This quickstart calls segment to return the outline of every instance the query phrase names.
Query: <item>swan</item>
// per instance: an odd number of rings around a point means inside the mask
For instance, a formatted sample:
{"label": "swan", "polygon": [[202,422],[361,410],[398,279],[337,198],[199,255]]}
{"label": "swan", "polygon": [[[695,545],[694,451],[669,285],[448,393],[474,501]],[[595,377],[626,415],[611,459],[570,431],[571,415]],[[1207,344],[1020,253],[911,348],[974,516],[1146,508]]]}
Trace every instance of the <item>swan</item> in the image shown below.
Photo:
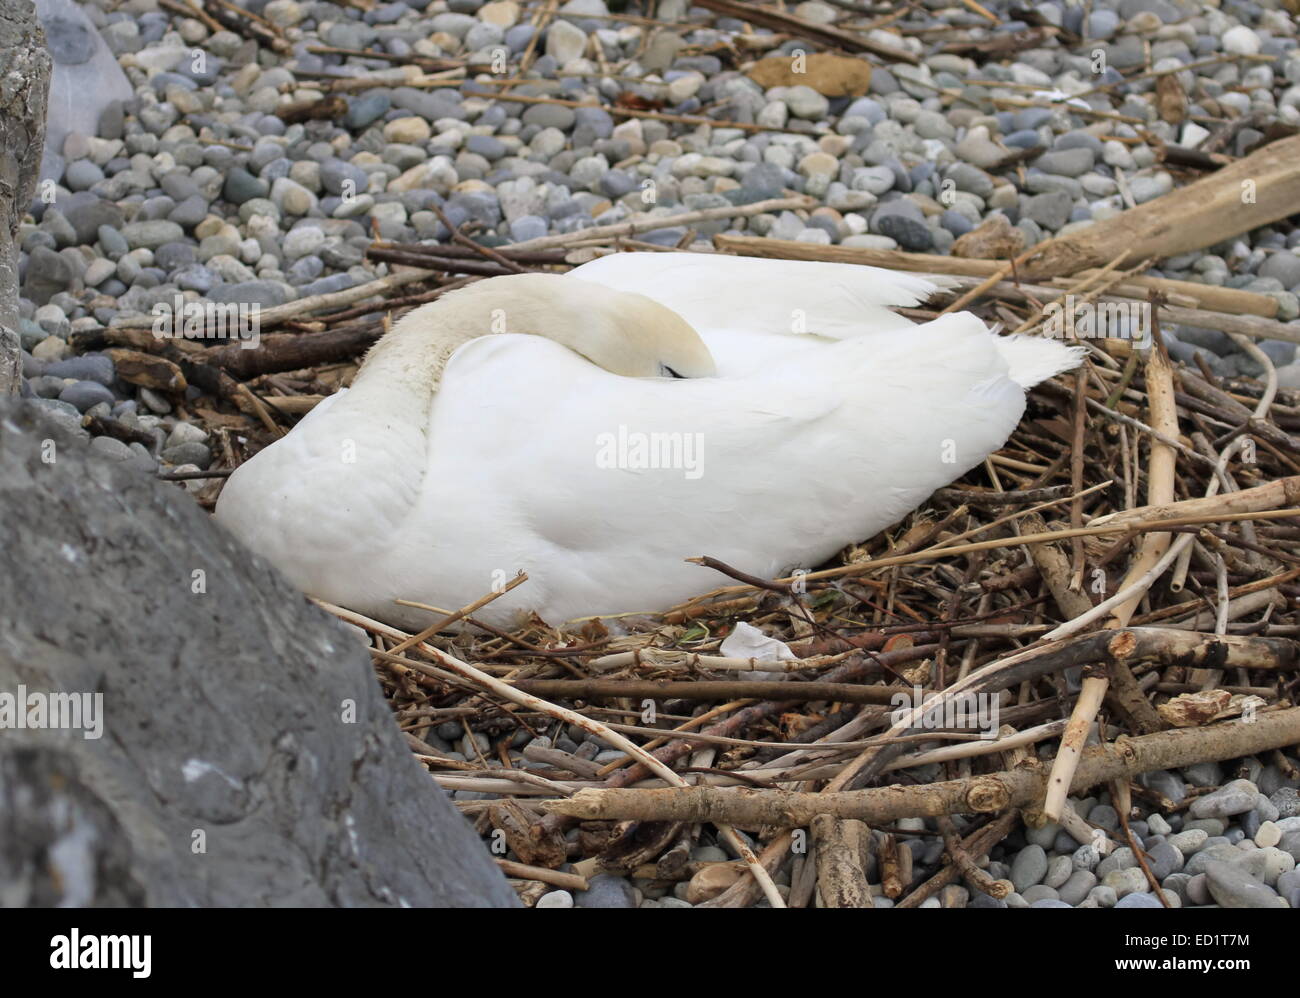
{"label": "swan", "polygon": [[412,631],[429,625],[430,613],[394,603],[403,598],[454,611],[525,571],[529,578],[475,614],[499,627],[530,611],[553,624],[584,616],[661,611],[708,588],[715,580],[685,559],[706,553],[755,576],[774,577],[817,563],[894,523],[1004,444],[1022,416],[1028,387],[1078,365],[1082,350],[1051,339],[998,335],[971,313],[954,312],[917,325],[890,310],[919,304],[937,290],[934,280],[857,265],[679,253],[608,254],[562,275],[514,274],[477,282],[407,313],[368,353],[350,388],[324,399],[291,431],[239,467],[226,482],[213,515],[247,546],[266,557],[304,592]]}

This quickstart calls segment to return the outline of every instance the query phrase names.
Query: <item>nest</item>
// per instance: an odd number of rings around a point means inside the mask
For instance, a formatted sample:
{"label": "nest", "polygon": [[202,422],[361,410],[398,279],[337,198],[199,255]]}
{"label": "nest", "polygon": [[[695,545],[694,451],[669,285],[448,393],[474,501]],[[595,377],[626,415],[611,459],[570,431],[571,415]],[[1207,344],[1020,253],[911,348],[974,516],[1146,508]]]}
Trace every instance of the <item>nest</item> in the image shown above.
{"label": "nest", "polygon": [[[1300,454],[1298,401],[1268,379],[1221,381],[1207,371],[1170,364],[1156,319],[1148,352],[1123,339],[1088,340],[1084,367],[1035,388],[1020,426],[1002,449],[890,530],[850,546],[828,565],[787,579],[754,579],[700,552],[702,595],[663,614],[589,618],[559,630],[535,619],[509,633],[475,619],[492,594],[410,636],[340,608],[328,608],[369,631],[376,671],[416,757],[477,827],[526,902],[557,888],[582,891],[599,872],[627,875],[651,897],[673,892],[709,906],[870,904],[873,893],[912,907],[960,881],[997,897],[1011,890],[976,862],[1018,825],[1050,822],[1105,851],[1128,843],[1128,817],[1188,807],[1135,781],[1140,772],[1264,753],[1294,777],[1295,764],[1278,750],[1300,740],[1300,711],[1294,708],[1300,622]],[[198,410],[233,465],[282,431],[281,423],[351,378],[354,359],[234,381],[226,396],[249,412]],[[1033,332],[1047,309],[1020,285],[953,281],[946,299],[1014,329]],[[1110,839],[1073,812],[1066,788],[1080,795],[1093,785],[1107,788],[1124,820],[1124,833]],[[384,328],[369,303],[315,321],[356,352]],[[738,657],[721,649],[726,638],[746,626],[787,646],[781,660]],[[944,842],[941,861],[916,874],[899,836],[920,834]],[[1069,293],[1112,290],[1133,274],[1112,268],[1100,279],[1071,281]],[[396,309],[430,300],[461,279],[412,292],[408,276]],[[556,266],[562,258],[501,253],[513,266]],[[717,842],[733,858],[697,860],[698,846]],[[199,501],[212,502],[220,482],[198,488]],[[428,743],[455,743],[464,761]],[[937,311],[899,310],[923,320]]]}

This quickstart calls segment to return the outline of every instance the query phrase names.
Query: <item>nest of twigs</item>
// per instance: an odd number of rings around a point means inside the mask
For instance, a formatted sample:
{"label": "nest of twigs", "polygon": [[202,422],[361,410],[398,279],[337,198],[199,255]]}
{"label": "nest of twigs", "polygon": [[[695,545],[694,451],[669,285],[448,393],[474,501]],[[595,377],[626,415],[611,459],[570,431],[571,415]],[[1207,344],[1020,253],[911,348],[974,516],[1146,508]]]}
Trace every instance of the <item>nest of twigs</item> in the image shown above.
{"label": "nest of twigs", "polygon": [[[790,579],[753,579],[699,552],[702,596],[660,615],[588,619],[561,630],[535,620],[507,634],[473,617],[492,594],[415,637],[341,611],[372,634],[375,667],[416,756],[478,828],[527,903],[554,889],[583,890],[599,872],[625,874],[650,898],[674,895],[713,907],[759,904],[867,906],[875,894],[912,907],[959,883],[1001,897],[1011,889],[977,864],[1017,826],[1054,821],[1083,844],[1141,847],[1126,831],[1129,816],[1187,807],[1135,782],[1140,772],[1264,753],[1293,776],[1296,765],[1279,750],[1300,741],[1295,695],[1300,586],[1300,405],[1273,378],[1220,381],[1209,370],[1171,364],[1159,334],[1163,299],[1152,297],[1154,348],[1138,351],[1129,340],[1089,340],[1085,365],[1032,391],[1024,419],[1005,447],[893,528],[845,549],[833,563]],[[583,258],[569,249],[551,256],[424,246],[446,278],[397,271],[386,302],[338,303],[319,319],[291,318],[255,352],[228,346],[230,364],[174,346],[174,361],[229,404],[193,406],[231,467],[272,440],[320,397],[348,383],[361,352],[396,314],[463,283],[454,270],[558,269]],[[1030,333],[1044,315],[1043,289],[990,280],[949,289],[948,302]],[[1125,821],[1123,835],[1108,838],[1073,812],[1067,792],[1108,791]],[[724,653],[722,643],[743,624],[785,644],[790,657],[778,663]],[[1135,275],[1111,267],[1060,289],[1094,297]],[[933,840],[918,860],[897,838],[903,833]],[[215,501],[219,481],[189,483],[203,503]],[[899,310],[923,320],[937,311]]]}

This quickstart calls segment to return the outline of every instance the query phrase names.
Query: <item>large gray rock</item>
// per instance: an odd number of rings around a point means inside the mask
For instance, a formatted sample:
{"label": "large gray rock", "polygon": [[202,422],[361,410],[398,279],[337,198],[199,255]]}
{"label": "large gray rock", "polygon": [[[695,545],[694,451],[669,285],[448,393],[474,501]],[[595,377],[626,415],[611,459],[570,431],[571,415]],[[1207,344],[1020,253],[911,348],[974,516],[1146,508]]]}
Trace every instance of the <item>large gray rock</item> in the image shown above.
{"label": "large gray rock", "polygon": [[64,171],[63,146],[67,135],[74,132],[87,136],[96,136],[100,116],[111,102],[132,100],[134,92],[122,69],[95,27],[74,0],[35,0],[37,15],[45,30],[46,44],[54,63],[49,92],[46,142],[40,177],[60,181]]}
{"label": "large gray rock", "polygon": [[0,247],[0,396],[18,392],[21,364],[18,304],[18,267],[15,241],[18,227],[35,190],[44,137],[51,58],[42,46],[42,33],[31,6],[18,0],[0,1],[0,80],[0,155]]}
{"label": "large gray rock", "polygon": [[0,400],[0,724],[5,695],[65,693],[102,695],[102,714],[83,717],[81,730],[15,729],[0,732],[0,906],[49,905],[248,906],[412,905],[514,906],[517,899],[472,830],[411,756],[392,720],[358,637],[311,605],[267,564],[240,546],[179,489],[93,455],[24,402]]}

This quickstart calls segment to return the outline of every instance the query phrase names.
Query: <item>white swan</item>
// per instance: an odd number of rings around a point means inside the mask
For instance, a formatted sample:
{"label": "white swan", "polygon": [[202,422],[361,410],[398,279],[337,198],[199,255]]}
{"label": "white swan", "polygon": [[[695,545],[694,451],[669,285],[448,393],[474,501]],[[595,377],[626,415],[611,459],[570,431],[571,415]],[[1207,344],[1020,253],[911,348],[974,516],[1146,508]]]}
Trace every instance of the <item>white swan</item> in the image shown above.
{"label": "white swan", "polygon": [[683,559],[706,553],[754,575],[769,577],[818,562],[897,521],[1004,443],[1022,415],[1027,387],[1078,364],[1080,351],[1050,340],[996,336],[970,313],[956,313],[916,326],[887,308],[920,304],[936,287],[925,279],[861,266],[674,253],[608,255],[562,276],[522,275],[484,280],[411,312],[371,351],[350,389],[324,400],[288,434],[241,466],[224,485],[216,518],[308,593],[409,629],[428,626],[431,614],[393,604],[398,597],[455,610],[525,570],[530,578],[476,615],[502,625],[527,609],[554,623],[591,614],[662,610],[716,584],[719,578]]}

